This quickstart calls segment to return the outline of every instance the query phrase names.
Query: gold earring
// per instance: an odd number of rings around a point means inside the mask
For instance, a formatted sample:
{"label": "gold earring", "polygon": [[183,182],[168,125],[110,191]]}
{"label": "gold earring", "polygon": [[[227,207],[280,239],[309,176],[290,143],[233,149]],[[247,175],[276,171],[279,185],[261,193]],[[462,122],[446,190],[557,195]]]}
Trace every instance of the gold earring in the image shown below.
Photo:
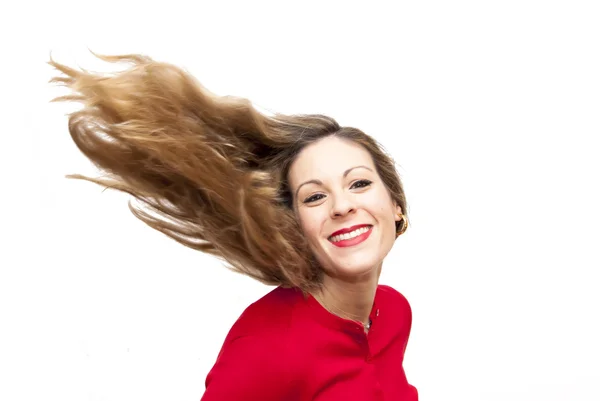
{"label": "gold earring", "polygon": [[402,213],[398,213],[397,215],[400,219],[401,220],[397,223],[402,222],[402,227],[396,233],[396,238],[397,238],[406,231],[407,227],[407,221],[405,217]]}

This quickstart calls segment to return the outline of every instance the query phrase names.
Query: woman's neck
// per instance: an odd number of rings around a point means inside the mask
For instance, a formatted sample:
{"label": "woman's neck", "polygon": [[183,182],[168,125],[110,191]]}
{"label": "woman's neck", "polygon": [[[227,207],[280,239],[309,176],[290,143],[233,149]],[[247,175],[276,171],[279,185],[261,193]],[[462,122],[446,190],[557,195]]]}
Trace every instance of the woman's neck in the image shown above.
{"label": "woman's neck", "polygon": [[325,275],[321,289],[312,294],[317,301],[326,309],[330,312],[342,318],[356,321],[361,323],[366,326],[369,324],[369,318],[373,305],[379,278],[380,268],[377,271],[370,274],[359,281],[348,281],[338,278]]}

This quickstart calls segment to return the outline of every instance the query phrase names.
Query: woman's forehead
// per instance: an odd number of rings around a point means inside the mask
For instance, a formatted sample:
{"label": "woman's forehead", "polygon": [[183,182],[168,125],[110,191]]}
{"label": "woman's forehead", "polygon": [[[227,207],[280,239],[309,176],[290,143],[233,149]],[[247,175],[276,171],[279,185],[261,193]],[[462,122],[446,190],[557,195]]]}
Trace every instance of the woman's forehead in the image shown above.
{"label": "woman's forehead", "polygon": [[344,173],[349,169],[358,166],[365,166],[369,168],[374,169],[373,161],[368,151],[362,146],[351,141],[334,137],[328,137],[312,144],[303,149],[292,164],[289,173],[289,181],[292,186],[298,185],[305,180],[318,179],[325,179],[338,177],[343,178]]}

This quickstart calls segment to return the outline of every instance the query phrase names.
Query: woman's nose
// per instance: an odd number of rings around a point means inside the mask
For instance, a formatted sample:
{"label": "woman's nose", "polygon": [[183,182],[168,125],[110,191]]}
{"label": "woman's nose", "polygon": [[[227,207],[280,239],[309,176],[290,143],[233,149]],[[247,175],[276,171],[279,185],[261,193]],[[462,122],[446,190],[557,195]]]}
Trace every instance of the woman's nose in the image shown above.
{"label": "woman's nose", "polygon": [[334,200],[331,211],[331,216],[332,218],[344,216],[354,211],[355,207],[352,201],[349,197],[341,196],[337,196]]}

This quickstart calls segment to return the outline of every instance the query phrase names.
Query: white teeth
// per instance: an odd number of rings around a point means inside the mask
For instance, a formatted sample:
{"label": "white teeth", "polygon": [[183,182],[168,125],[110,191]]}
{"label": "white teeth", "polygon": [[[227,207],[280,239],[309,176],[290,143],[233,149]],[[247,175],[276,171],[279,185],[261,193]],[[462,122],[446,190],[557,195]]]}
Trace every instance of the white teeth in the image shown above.
{"label": "white teeth", "polygon": [[330,241],[335,242],[341,241],[342,240],[346,240],[357,237],[358,236],[370,230],[371,227],[363,227],[348,233],[334,236],[330,238]]}

